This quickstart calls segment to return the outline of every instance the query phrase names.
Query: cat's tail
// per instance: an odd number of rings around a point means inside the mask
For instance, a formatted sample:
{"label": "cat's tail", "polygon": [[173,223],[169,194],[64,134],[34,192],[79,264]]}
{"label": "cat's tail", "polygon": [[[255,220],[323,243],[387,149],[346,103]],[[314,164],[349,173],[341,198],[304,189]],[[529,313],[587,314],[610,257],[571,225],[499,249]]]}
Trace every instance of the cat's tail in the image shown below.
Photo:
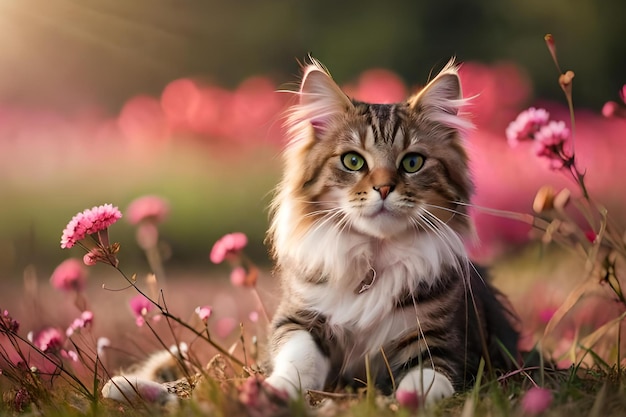
{"label": "cat's tail", "polygon": [[185,377],[185,370],[183,364],[189,365],[186,359],[187,348],[184,343],[179,346],[173,346],[168,350],[164,350],[153,353],[142,363],[131,370],[112,377],[103,387],[101,391],[103,397],[124,403],[132,404],[142,401],[146,404],[161,406],[169,406],[177,403],[178,397],[175,390],[170,388],[168,382],[175,381]]}

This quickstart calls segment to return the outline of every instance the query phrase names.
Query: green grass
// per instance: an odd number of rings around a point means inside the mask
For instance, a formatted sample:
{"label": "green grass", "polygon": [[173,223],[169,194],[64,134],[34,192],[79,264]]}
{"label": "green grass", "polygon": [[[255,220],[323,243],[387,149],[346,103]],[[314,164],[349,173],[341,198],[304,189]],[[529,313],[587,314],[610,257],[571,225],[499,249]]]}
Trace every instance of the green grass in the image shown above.
{"label": "green grass", "polygon": [[[303,416],[314,413],[325,416],[351,417],[372,416],[396,416],[401,417],[414,415],[425,416],[527,416],[520,403],[525,391],[533,385],[528,378],[515,376],[502,381],[483,380],[469,391],[444,400],[426,409],[410,410],[399,406],[393,398],[363,393],[355,396],[341,395],[317,395],[315,406],[297,402],[286,405],[282,404],[271,408],[276,415]],[[200,383],[191,399],[182,399],[177,405],[164,407],[146,404],[124,405],[100,399],[91,403],[67,386],[59,384],[37,399],[18,413],[11,398],[15,391],[4,390],[1,415],[38,414],[49,416],[133,416],[162,415],[185,416],[225,416],[246,415],[248,411],[237,398],[243,379],[235,378],[218,381],[213,379],[210,383]],[[623,416],[626,409],[625,375],[614,370],[608,373],[592,369],[586,370],[572,368],[567,370],[545,372],[545,387],[553,393],[553,402],[542,415],[570,417],[594,417]],[[268,402],[263,402],[258,410],[269,410]]]}

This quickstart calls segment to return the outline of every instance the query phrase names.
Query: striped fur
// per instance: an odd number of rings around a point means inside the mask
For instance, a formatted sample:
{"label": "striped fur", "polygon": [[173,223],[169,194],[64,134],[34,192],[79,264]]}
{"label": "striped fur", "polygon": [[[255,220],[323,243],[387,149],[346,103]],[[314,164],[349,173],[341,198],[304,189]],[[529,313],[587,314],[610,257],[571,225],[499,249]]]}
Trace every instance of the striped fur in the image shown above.
{"label": "striped fur", "polygon": [[[365,360],[369,360],[378,388],[388,392],[395,383],[399,390],[415,391],[429,402],[464,388],[474,380],[481,357],[488,357],[491,364],[501,369],[512,367],[507,355],[515,357],[517,336],[495,291],[479,277],[468,260],[462,239],[473,231],[466,209],[473,190],[462,136],[472,125],[459,114],[464,104],[456,65],[451,61],[426,87],[405,102],[390,105],[362,103],[348,99],[317,60],[305,69],[297,103],[290,109],[287,119],[290,141],[284,153],[285,171],[272,205],[272,221],[268,237],[283,286],[283,298],[273,322],[269,344],[268,383],[295,396],[305,390],[357,385],[365,380]],[[354,153],[363,158],[362,168],[354,170],[341,161]],[[416,172],[408,172],[403,162],[408,157],[413,164],[424,163]],[[510,352],[501,352],[501,344]]]}

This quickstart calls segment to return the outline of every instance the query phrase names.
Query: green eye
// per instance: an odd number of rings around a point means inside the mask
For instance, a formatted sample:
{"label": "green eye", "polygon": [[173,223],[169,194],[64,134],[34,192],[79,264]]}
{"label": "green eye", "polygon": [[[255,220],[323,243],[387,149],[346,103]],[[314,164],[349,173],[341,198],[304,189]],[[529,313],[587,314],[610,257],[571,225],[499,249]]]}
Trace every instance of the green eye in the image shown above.
{"label": "green eye", "polygon": [[345,168],[351,171],[358,171],[362,169],[365,165],[365,161],[363,157],[357,153],[353,152],[348,152],[342,156],[342,162]]}
{"label": "green eye", "polygon": [[423,166],[426,158],[422,155],[417,153],[410,153],[405,155],[401,162],[401,167],[405,172],[410,173],[414,173],[420,170]]}

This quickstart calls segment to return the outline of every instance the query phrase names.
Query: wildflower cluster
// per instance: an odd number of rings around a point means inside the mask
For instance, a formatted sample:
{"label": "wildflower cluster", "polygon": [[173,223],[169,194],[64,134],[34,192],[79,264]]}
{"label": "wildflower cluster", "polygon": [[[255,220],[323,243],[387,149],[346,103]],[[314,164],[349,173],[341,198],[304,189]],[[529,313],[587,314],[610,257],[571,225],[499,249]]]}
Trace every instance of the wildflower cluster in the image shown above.
{"label": "wildflower cluster", "polygon": [[[575,154],[573,132],[561,121],[553,121],[545,109],[529,108],[518,116],[506,129],[506,138],[510,145],[515,146],[522,140],[533,140],[536,156],[549,159],[551,168],[570,174],[582,196],[577,198],[568,187],[556,192],[552,186],[544,186],[539,189],[533,203],[534,214],[529,222],[540,232],[541,241],[544,245],[554,242],[584,258],[587,264],[587,278],[565,298],[559,307],[549,306],[545,311],[539,312],[539,320],[545,323],[544,336],[550,335],[561,321],[586,294],[597,290],[598,281],[607,290],[604,295],[619,306],[615,309],[605,306],[605,311],[611,311],[615,316],[598,323],[588,334],[578,328],[552,346],[544,337],[542,347],[560,355],[556,361],[567,359],[571,365],[586,358],[592,362],[601,357],[607,360],[617,348],[619,358],[620,344],[616,346],[609,336],[619,334],[622,322],[626,316],[626,298],[622,292],[621,276],[623,272],[623,263],[626,259],[626,234],[609,216],[607,209],[593,199],[587,189],[583,172],[578,166]],[[528,393],[522,405],[531,414],[535,414],[549,402],[549,393],[538,390]],[[570,107],[572,127],[575,121],[572,103],[572,88],[573,72],[568,71],[559,75],[559,82]],[[560,73],[554,40],[549,34],[545,40]],[[595,354],[592,358],[588,353],[593,346]],[[571,347],[561,345],[563,341],[571,343]]]}
{"label": "wildflower cluster", "polygon": [[[123,216],[117,207],[113,207],[110,203],[99,206],[95,206],[75,215],[70,221],[62,233],[61,242],[61,248],[65,249],[70,248],[79,243],[87,252],[82,261],[90,267],[98,262],[102,262],[117,266],[118,262],[116,255],[119,250],[119,243],[109,244],[108,228]],[[86,237],[91,238],[89,243],[85,242]]]}
{"label": "wildflower cluster", "polygon": [[571,146],[571,133],[563,121],[558,121],[550,120],[550,115],[544,108],[537,109],[532,107],[519,114],[517,118],[506,128],[506,136],[509,144],[513,147],[517,146],[520,141],[529,140],[533,140],[534,153],[538,156],[547,158],[551,168],[557,170],[566,167],[570,167],[575,163]]}

